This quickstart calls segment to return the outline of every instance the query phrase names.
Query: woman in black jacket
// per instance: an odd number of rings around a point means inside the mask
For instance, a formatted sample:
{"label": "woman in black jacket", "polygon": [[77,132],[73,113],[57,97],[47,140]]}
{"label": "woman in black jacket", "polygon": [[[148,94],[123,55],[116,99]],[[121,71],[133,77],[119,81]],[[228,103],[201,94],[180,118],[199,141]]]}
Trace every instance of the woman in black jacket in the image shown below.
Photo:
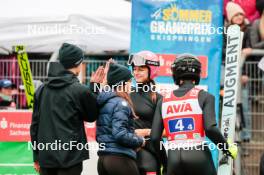
{"label": "woman in black jacket", "polygon": [[[155,83],[153,79],[157,76],[159,65],[159,60],[157,56],[153,53],[149,51],[142,51],[130,56],[128,64],[132,66],[134,75],[137,85],[133,90],[133,91],[130,95],[134,106],[135,112],[138,117],[135,122],[136,133],[139,135],[149,139],[150,134],[154,115],[156,108],[157,101],[159,101],[162,97],[159,93],[155,92]],[[163,150],[162,158],[158,158],[153,148],[151,142],[147,141],[146,146],[140,150],[137,154],[137,162],[141,175],[150,174],[160,174],[160,165],[162,164],[166,166],[166,154]]]}

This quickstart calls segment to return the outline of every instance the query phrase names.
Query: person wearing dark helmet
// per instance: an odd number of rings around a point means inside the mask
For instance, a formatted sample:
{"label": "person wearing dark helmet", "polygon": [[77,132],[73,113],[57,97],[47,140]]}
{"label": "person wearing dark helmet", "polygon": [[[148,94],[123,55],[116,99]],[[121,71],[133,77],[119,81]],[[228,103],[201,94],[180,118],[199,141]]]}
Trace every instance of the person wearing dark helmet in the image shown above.
{"label": "person wearing dark helmet", "polygon": [[[130,95],[135,111],[135,112],[138,117],[135,121],[135,132],[139,135],[149,139],[153,120],[155,111],[157,106],[157,102],[163,97],[155,91],[155,83],[154,78],[156,78],[158,74],[159,64],[160,64],[159,59],[157,55],[150,51],[141,51],[132,55],[131,54],[128,64],[132,66],[134,76],[136,83],[136,87],[132,90],[134,90]],[[150,140],[147,140],[145,146],[141,150],[137,152],[137,162],[141,175],[152,174],[150,175],[161,174],[160,169],[162,163],[163,167],[163,170],[166,170],[166,153],[164,148],[161,152],[162,157],[158,158],[154,148]]]}
{"label": "person wearing dark helmet", "polygon": [[216,172],[209,148],[205,139],[206,136],[211,139],[214,144],[218,144],[219,148],[223,150],[228,155],[235,158],[237,153],[237,147],[232,144],[228,144],[218,128],[215,119],[215,107],[214,96],[207,92],[197,88],[195,85],[198,85],[200,80],[201,64],[196,56],[189,54],[182,54],[177,57],[171,67],[175,84],[180,86],[178,89],[173,91],[159,102],[160,110],[156,111],[151,134],[151,139],[155,145],[155,149],[159,150],[160,144],[160,138],[165,127],[167,141],[168,160],[167,175],[216,175]]}

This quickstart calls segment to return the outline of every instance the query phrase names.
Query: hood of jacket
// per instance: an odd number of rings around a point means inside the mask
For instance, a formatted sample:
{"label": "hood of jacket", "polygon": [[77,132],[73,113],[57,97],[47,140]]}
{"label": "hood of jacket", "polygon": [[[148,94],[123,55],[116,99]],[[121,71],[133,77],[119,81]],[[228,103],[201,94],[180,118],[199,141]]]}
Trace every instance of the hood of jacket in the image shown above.
{"label": "hood of jacket", "polygon": [[71,72],[67,70],[58,62],[51,62],[49,66],[48,79],[48,80],[46,83],[48,87],[53,88],[61,88],[69,85],[79,81],[76,75],[75,75]]}
{"label": "hood of jacket", "polygon": [[97,101],[98,105],[102,106],[108,101],[113,98],[118,97],[115,92],[104,92],[104,91],[100,93],[99,94],[97,97]]}

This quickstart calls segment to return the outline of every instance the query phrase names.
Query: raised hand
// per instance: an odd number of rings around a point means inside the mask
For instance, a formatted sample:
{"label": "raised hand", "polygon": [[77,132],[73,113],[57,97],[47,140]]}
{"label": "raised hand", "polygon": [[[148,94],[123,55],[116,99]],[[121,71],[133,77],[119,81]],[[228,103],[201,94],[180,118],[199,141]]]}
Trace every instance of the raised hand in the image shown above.
{"label": "raised hand", "polygon": [[102,83],[104,85],[108,84],[107,83],[107,74],[109,69],[110,63],[116,63],[111,57],[106,63],[106,65],[104,69],[104,72],[105,76]]}
{"label": "raised hand", "polygon": [[94,72],[93,71],[91,77],[90,82],[98,83],[102,83],[105,77],[104,69],[103,66],[99,66],[97,70]]}

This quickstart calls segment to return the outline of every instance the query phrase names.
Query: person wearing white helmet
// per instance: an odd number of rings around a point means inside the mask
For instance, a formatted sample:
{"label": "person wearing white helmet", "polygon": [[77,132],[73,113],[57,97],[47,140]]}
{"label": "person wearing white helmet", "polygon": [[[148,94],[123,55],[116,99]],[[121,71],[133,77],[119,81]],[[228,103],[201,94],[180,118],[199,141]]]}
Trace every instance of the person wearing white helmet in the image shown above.
{"label": "person wearing white helmet", "polygon": [[166,154],[165,150],[161,150],[161,156],[160,158],[155,155],[160,155],[155,153],[155,150],[149,140],[154,114],[156,110],[157,102],[163,97],[158,93],[156,91],[154,78],[158,76],[158,72],[160,63],[157,55],[150,51],[141,51],[129,56],[128,65],[132,65],[134,77],[136,82],[136,86],[133,91],[130,95],[132,100],[135,112],[138,117],[135,121],[135,131],[139,136],[143,136],[147,140],[146,144],[137,154],[137,164],[141,174],[143,175],[150,174],[154,175],[156,174],[160,174],[160,168],[162,163],[165,171],[166,167]]}

